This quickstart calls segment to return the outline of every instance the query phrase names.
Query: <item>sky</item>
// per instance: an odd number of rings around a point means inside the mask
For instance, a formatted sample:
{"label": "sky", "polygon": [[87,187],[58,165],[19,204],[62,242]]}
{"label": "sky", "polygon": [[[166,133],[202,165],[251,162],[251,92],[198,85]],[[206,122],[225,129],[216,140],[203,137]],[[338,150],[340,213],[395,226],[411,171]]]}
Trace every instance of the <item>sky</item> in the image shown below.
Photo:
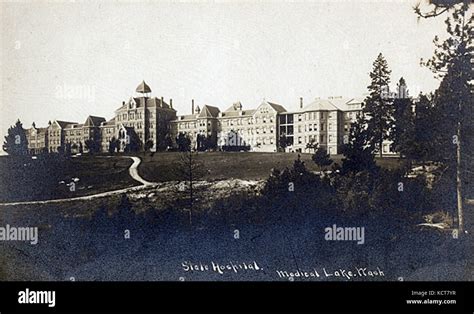
{"label": "sky", "polygon": [[418,20],[412,8],[417,2],[408,0],[376,1],[187,1],[119,1],[85,2],[76,0],[60,2],[46,1],[0,2],[0,110],[0,135],[2,139],[8,128],[19,118],[27,128],[33,121],[39,126],[46,126],[48,121],[56,119],[83,123],[88,115],[104,116],[108,121],[123,101],[135,95],[135,88],[144,79],[151,88],[153,96],[162,97],[167,101],[171,98],[179,114],[190,114],[192,98],[198,105],[209,104],[223,109],[240,100],[244,108],[256,108],[263,99],[281,104],[288,110],[296,109],[302,96],[306,104],[315,98],[333,96],[360,97],[366,93],[373,61],[381,51],[388,61],[394,85],[402,75],[405,79],[412,95],[437,89],[439,82],[427,68],[420,66],[420,58],[430,58],[435,50],[432,41],[435,35],[445,35],[444,17]]}

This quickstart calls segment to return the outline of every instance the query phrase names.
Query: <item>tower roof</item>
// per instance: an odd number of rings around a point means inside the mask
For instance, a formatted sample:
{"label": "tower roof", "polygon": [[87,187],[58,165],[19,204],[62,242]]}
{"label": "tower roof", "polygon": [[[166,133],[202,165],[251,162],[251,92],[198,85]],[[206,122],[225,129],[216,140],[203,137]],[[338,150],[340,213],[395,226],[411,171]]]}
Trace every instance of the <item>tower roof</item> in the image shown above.
{"label": "tower roof", "polygon": [[151,88],[144,82],[146,81],[142,81],[138,86],[137,85],[136,92],[141,93],[151,93]]}

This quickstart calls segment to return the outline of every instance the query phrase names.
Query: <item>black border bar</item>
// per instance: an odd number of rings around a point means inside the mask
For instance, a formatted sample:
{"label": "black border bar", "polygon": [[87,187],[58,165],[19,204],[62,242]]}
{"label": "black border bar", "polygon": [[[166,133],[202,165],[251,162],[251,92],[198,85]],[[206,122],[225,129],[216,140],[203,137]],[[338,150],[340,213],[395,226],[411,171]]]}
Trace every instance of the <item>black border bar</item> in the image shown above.
{"label": "black border bar", "polygon": [[[474,282],[301,282],[292,282],[0,282],[0,313],[19,312],[141,312],[149,311],[188,312],[217,312],[240,311],[275,312],[299,312],[303,311],[318,312],[413,312],[474,313]],[[18,304],[18,293],[27,289],[31,291],[55,291],[56,306],[52,308],[44,304]],[[407,304],[408,299],[428,299],[455,300],[456,304]],[[432,294],[424,297],[414,294],[413,291],[425,291]]]}

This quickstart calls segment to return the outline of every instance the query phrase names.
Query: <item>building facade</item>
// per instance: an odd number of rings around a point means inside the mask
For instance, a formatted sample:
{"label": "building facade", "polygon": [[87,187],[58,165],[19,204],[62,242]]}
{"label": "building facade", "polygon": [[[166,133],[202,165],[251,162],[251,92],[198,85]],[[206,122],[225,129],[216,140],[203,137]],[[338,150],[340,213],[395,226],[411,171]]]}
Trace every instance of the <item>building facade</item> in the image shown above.
{"label": "building facade", "polygon": [[[42,152],[62,152],[67,151],[73,153],[89,152],[90,150],[106,152],[144,150],[154,151],[167,150],[177,147],[177,139],[180,134],[188,137],[191,141],[191,147],[198,150],[213,149],[228,151],[245,151],[268,152],[284,151],[291,152],[311,152],[316,143],[331,155],[340,154],[342,146],[348,141],[350,126],[362,112],[362,98],[351,98],[333,97],[326,99],[316,99],[305,106],[301,97],[298,110],[288,111],[281,105],[264,100],[254,109],[246,109],[240,102],[236,102],[223,111],[217,107],[206,104],[201,108],[191,100],[191,114],[178,116],[173,108],[172,99],[167,103],[163,98],[151,97],[151,88],[143,81],[136,89],[136,95],[123,102],[115,111],[114,117],[107,121],[104,117],[89,116],[84,123],[55,120],[45,128],[38,128],[34,125],[26,131],[30,153],[36,154]],[[389,141],[383,147],[383,154],[392,154]]]}
{"label": "building facade", "polygon": [[48,128],[37,128],[34,122],[30,128],[25,130],[26,136],[28,143],[28,150],[30,154],[38,154],[47,152],[49,146],[48,141]]}
{"label": "building facade", "polygon": [[341,153],[341,148],[348,139],[351,124],[362,111],[362,99],[345,99],[339,96],[327,99],[317,99],[303,107],[303,99],[300,99],[300,109],[293,111],[288,111],[281,105],[270,102],[264,101],[255,109],[244,109],[240,102],[236,102],[222,112],[216,107],[205,105],[202,110],[192,102],[191,108],[194,114],[178,116],[176,120],[171,122],[172,137],[176,138],[181,133],[187,134],[191,140],[191,146],[197,150],[197,137],[201,135],[211,135],[213,139],[216,138],[216,147],[221,150],[274,152],[278,151],[311,152],[308,144],[317,144],[333,155]]}

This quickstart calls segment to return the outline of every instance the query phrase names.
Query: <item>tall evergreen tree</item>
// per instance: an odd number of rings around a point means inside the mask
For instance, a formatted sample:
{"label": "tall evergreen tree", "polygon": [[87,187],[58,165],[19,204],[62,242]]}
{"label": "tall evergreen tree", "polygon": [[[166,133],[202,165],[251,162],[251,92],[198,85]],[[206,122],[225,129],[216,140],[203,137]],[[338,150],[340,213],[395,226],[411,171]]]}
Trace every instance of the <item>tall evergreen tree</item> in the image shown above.
{"label": "tall evergreen tree", "polygon": [[456,2],[448,8],[453,12],[445,21],[448,35],[445,40],[441,40],[436,35],[434,42],[436,48],[433,57],[425,63],[437,76],[444,78],[436,94],[436,104],[444,115],[446,129],[442,130],[452,139],[451,143],[455,145],[455,157],[449,158],[456,163],[456,180],[458,219],[458,228],[461,233],[464,228],[463,205],[463,170],[464,158],[467,152],[469,158],[472,158],[472,140],[474,133],[473,112],[473,79],[472,60],[474,52],[473,38],[474,34],[472,9],[470,11],[471,1]]}
{"label": "tall evergreen tree", "polygon": [[368,87],[369,95],[364,101],[363,108],[363,112],[366,117],[367,129],[369,136],[369,140],[376,146],[381,158],[383,155],[383,141],[389,138],[389,132],[393,123],[393,109],[392,102],[388,94],[389,90],[390,77],[391,71],[389,70],[387,62],[381,52],[374,62],[372,72],[370,73],[371,83]]}
{"label": "tall evergreen tree", "polygon": [[441,122],[438,111],[433,106],[432,94],[431,96],[420,94],[415,105],[416,106],[415,113],[406,113],[403,132],[399,138],[397,144],[397,151],[399,151],[401,156],[407,159],[411,162],[416,161],[423,163],[429,160],[440,160],[441,156],[437,147],[439,132],[436,126]]}
{"label": "tall evergreen tree", "polygon": [[8,129],[8,133],[5,137],[4,143],[2,147],[4,151],[10,155],[15,156],[24,155],[28,154],[28,143],[25,130],[23,129],[22,124],[18,118],[16,123]]}

